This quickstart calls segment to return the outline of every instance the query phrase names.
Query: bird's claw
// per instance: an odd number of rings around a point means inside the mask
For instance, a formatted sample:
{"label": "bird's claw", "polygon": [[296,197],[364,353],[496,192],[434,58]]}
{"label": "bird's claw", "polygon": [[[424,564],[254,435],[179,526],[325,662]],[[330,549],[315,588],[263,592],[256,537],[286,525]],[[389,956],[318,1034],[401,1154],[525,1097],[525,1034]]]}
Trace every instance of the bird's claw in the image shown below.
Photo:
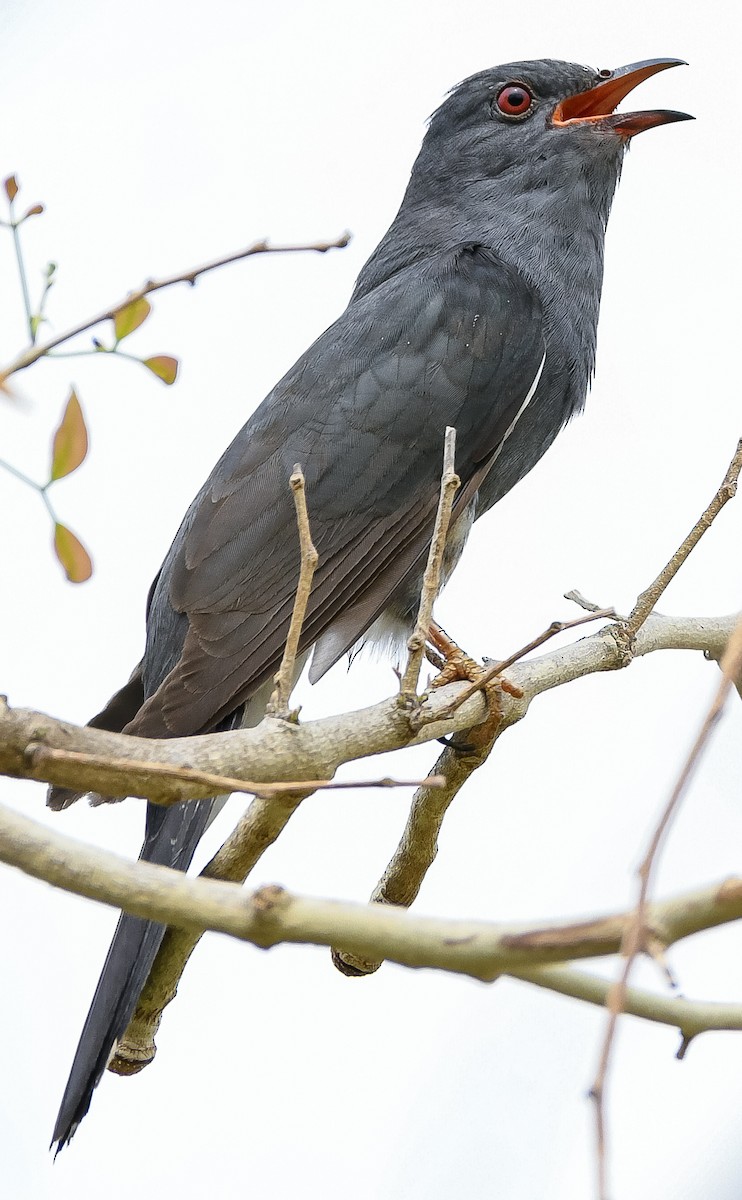
{"label": "bird's claw", "polygon": [[[450,683],[459,681],[477,684],[485,673],[485,668],[463,650],[438,625],[432,624],[430,634],[430,640],[434,648],[435,664],[442,663],[437,675],[430,685],[430,690],[438,689]],[[489,749],[493,738],[502,720],[502,712],[498,695],[507,681],[494,677],[482,683],[481,689],[485,698],[488,715],[482,723],[465,732],[465,741],[458,741],[455,734],[443,743],[460,754],[476,754]]]}

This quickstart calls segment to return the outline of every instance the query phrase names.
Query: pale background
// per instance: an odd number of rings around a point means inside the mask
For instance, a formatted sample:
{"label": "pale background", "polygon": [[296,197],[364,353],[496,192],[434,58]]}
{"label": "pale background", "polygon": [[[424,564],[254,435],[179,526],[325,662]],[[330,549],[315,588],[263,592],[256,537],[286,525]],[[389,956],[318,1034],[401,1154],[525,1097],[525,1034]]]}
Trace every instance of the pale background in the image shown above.
{"label": "pale background", "polygon": [[[83,722],[122,682],[141,653],[145,593],[187,504],[225,444],[278,377],[344,306],[358,270],[395,213],[429,114],[458,79],[501,61],[551,55],[604,67],[667,54],[692,63],[642,85],[633,106],[688,109],[698,121],[642,134],[630,152],[610,225],[597,376],[585,417],[568,428],[542,465],[478,527],[438,615],[470,652],[503,655],[573,608],[560,596],[572,587],[626,612],[715,491],[740,433],[736,152],[739,83],[730,5],[591,3],[506,5],[464,0],[290,3],[2,0],[3,127],[1,174],[19,173],[26,202],[44,201],[49,211],[23,231],[34,289],[47,258],[60,262],[51,313],[56,331],[118,299],[149,275],[174,272],[267,235],[280,242],[355,233],[351,249],[325,257],[259,258],[155,298],[155,314],[129,345],[140,354],[170,352],[182,358],[181,381],[170,391],[137,365],[100,359],[42,364],[17,380],[29,407],[2,410],[2,455],[40,479],[70,380],[76,381],[92,434],[90,462],[55,491],[59,511],[93,551],[97,574],[84,588],[67,585],[49,550],[49,524],[37,496],[0,472],[2,593],[0,687],[13,702]],[[379,1200],[495,1196],[503,1200],[583,1200],[594,1195],[593,1120],[586,1092],[594,1073],[604,1014],[509,981],[493,986],[393,967],[358,982],[339,976],[323,950],[280,948],[269,954],[211,935],[199,947],[161,1030],[157,1063],[133,1080],[106,1076],[78,1136],[53,1167],[46,1148],[76,1042],[116,914],[3,869],[0,875],[3,1061],[0,1137],[4,1194],[15,1197],[249,1196]],[[699,656],[663,655],[541,698],[453,806],[417,910],[431,914],[542,920],[626,906],[634,894],[634,868],[719,674]],[[742,1094],[742,1037],[706,1034],[676,1063],[677,1033],[627,1019],[622,1023],[608,1101],[615,1199],[742,1197],[739,1109]],[[365,899],[392,851],[407,808],[405,792],[313,796],[257,868],[255,879],[325,896]],[[741,869],[739,702],[718,731],[664,852],[657,888],[664,895]],[[663,611],[712,615],[740,607],[740,500],[725,511],[661,604]],[[141,839],[142,803],[46,816],[40,787],[2,781],[1,798],[69,833],[134,855]],[[693,939],[670,955],[684,992],[692,997],[741,998],[740,931],[731,928]],[[360,662],[300,694],[307,715],[360,706],[393,691],[390,667]],[[2,359],[19,349],[24,331],[8,235],[0,237]],[[361,775],[426,772],[436,753],[432,748],[353,768]],[[636,977],[661,988],[651,966]]]}

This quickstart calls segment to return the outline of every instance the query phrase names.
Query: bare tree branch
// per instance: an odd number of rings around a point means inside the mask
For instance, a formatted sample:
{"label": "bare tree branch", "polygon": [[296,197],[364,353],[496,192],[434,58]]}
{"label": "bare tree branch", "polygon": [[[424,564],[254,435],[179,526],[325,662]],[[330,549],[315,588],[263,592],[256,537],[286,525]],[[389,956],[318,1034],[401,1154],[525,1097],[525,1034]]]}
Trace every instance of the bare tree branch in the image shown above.
{"label": "bare tree branch", "polygon": [[[143,796],[159,803],[213,796],[213,784],[169,780],[148,770],[147,763],[168,764],[260,783],[290,783],[332,778],[339,764],[424,742],[480,724],[487,717],[486,704],[479,692],[448,717],[441,715],[465,684],[457,683],[430,692],[420,700],[426,724],[413,730],[410,719],[395,697],[359,711],[295,725],[269,718],[256,728],[184,738],[149,739],[73,725],[31,710],[12,709],[0,698],[0,774],[112,795]],[[736,615],[707,618],[684,618],[653,614],[638,632],[629,660],[618,647],[609,627],[571,645],[514,665],[508,675],[522,693],[521,697],[501,696],[502,723],[497,736],[524,716],[532,700],[540,694],[591,674],[625,667],[631,659],[661,650],[678,649],[701,651],[714,660],[720,659],[737,619]],[[89,764],[63,758],[44,758],[47,748],[91,755]]]}
{"label": "bare tree branch", "polygon": [[[370,902],[401,907],[410,907],[418,894],[423,881],[437,855],[438,847],[437,839],[446,813],[451,803],[472,774],[486,759],[495,740],[491,732],[485,744],[465,754],[456,748],[447,747],[436,762],[434,775],[444,777],[444,787],[435,790],[423,785],[415,792],[406,825],[397,848],[385,871],[371,895]],[[372,974],[382,965],[382,960],[363,958],[333,947],[332,955],[333,963],[343,974],[354,976]]]}
{"label": "bare tree branch", "polygon": [[[615,914],[593,920],[519,924],[414,917],[405,909],[295,896],[272,884],[247,895],[236,885],[192,876],[142,861],[133,861],[50,830],[22,814],[0,806],[0,859],[53,885],[162,923],[202,931],[208,928],[266,948],[281,943],[329,945],[337,941],[362,955],[386,958],[411,967],[431,967],[491,981],[503,973],[528,971],[537,966],[619,952],[624,931],[634,918],[634,912]],[[705,929],[742,919],[742,878],[733,878],[647,906],[647,922],[669,944]]]}
{"label": "bare tree branch", "polygon": [[[742,620],[740,618],[731,636],[721,661],[722,680],[679,775],[677,782],[656,826],[639,870],[640,885],[636,907],[627,924],[622,940],[621,953],[625,960],[620,977],[609,989],[607,995],[608,1018],[596,1076],[590,1094],[595,1103],[599,1200],[607,1200],[606,1139],[604,1098],[618,1017],[625,1010],[628,981],[634,961],[642,948],[647,948],[648,930],[646,918],[650,883],[658,852],[690,779],[708,742],[712,730],[718,721],[731,688],[742,679]],[[737,455],[742,466],[742,442]],[[664,945],[652,930],[654,942]]]}
{"label": "bare tree branch", "polygon": [[314,575],[318,562],[318,554],[312,541],[306,500],[305,481],[300,464],[296,464],[289,481],[294,496],[301,554],[300,573],[288,634],[279,670],[275,677],[275,689],[266,710],[268,715],[289,718],[289,701],[295,681],[295,669],[300,639]]}
{"label": "bare tree branch", "polygon": [[456,436],[456,430],[448,426],[445,432],[443,466],[438,507],[424,575],[416,624],[408,642],[409,659],[400,687],[402,695],[413,695],[416,691],[427,639],[429,635],[433,605],[440,589],[444,554],[454,498],[461,482],[454,469]]}
{"label": "bare tree branch", "polygon": [[[152,1061],[156,1053],[155,1038],[164,1010],[176,995],[180,979],[191,955],[202,935],[203,929],[169,924],[131,1019],[117,1046],[116,1053],[109,1066],[114,1073],[128,1075],[138,1072]],[[230,835],[200,874],[203,879],[227,882],[232,886],[243,883],[264,853],[278,838],[302,802],[312,795],[312,788],[289,792],[285,791],[271,797],[256,796]]]}
{"label": "bare tree branch", "polygon": [[[431,775],[422,780],[400,780],[387,776],[376,779],[362,780],[333,781],[325,779],[279,782],[259,782],[201,771],[190,767],[152,762],[138,764],[143,769],[155,776],[160,775],[168,779],[198,783],[210,788],[215,795],[241,793],[263,796],[268,796],[302,787],[314,790],[385,789],[424,786],[441,789],[445,782],[442,776]],[[126,760],[92,754],[36,746],[30,751],[37,763],[58,761],[85,766],[94,766],[118,768],[125,772],[131,764]]]}
{"label": "bare tree branch", "polygon": [[[155,758],[158,769],[162,763],[260,783],[302,783],[302,789],[256,798],[231,837],[206,870],[244,880],[311,789],[311,780],[332,778],[339,764],[480,725],[487,715],[485,699],[478,692],[446,719],[438,719],[463,685],[458,683],[429,693],[420,703],[428,722],[420,729],[396,697],[362,711],[298,725],[268,718],[258,728],[182,739],[144,739],[71,725],[31,711],[13,710],[0,701],[0,773],[109,794],[143,795],[162,803],[213,795],[214,784],[169,780],[147,768]],[[628,663],[608,628],[552,653],[514,665],[509,674],[522,696],[502,695],[502,720],[497,736],[524,716],[533,697],[594,672],[622,667]],[[144,1063],[152,1058],[154,1033],[162,1010],[174,993],[181,974],[201,931],[191,925],[186,929],[169,929],[127,1035],[127,1044],[138,1044]],[[663,649],[696,649],[718,660],[737,618],[671,618],[653,614],[639,632],[631,650],[635,657]],[[415,872],[424,871],[425,853],[415,851],[413,838],[424,824],[443,819],[432,792],[418,796],[408,823],[409,847],[402,844],[391,873],[402,867],[396,887],[414,889]],[[332,943],[372,963],[391,956],[337,937]],[[43,757],[47,749],[91,755],[91,762]],[[447,777],[454,789],[442,794],[443,806],[463,783]],[[412,847],[411,875],[403,876]],[[379,887],[393,894],[386,875]],[[435,825],[428,843],[435,851]]]}
{"label": "bare tree branch", "polygon": [[638,598],[624,625],[616,629],[616,637],[628,645],[646,619],[669,584],[726,503],[736,495],[738,479],[742,466],[742,439],[740,439],[724,478],[714,497],[692,529],[654,581]]}
{"label": "bare tree branch", "polygon": [[335,240],[317,243],[276,246],[265,240],[258,241],[239,251],[217,258],[190,270],[159,279],[150,279],[124,299],[94,316],[83,321],[43,343],[29,347],[4,368],[0,369],[0,381],[4,381],[11,375],[26,368],[47,355],[58,346],[108,320],[113,320],[119,312],[153,292],[182,283],[194,285],[199,277],[226,265],[255,255],[268,253],[277,254],[313,251],[323,253],[329,250],[345,248],[350,243],[350,234],[346,232]]}
{"label": "bare tree branch", "polygon": [[[712,1030],[739,1031],[742,1027],[742,1005],[707,1001],[699,1001],[677,996],[664,996],[634,987],[626,987],[624,1013],[658,1023],[677,1027],[682,1037],[677,1057],[682,1057],[690,1041],[700,1033]],[[612,985],[611,981],[568,966],[548,966],[508,971],[508,976],[605,1008]]]}

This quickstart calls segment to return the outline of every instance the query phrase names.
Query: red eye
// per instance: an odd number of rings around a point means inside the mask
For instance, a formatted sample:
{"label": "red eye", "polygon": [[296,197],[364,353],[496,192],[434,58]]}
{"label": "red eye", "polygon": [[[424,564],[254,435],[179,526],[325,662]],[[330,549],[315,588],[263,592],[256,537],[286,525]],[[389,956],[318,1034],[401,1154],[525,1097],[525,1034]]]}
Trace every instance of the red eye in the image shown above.
{"label": "red eye", "polygon": [[529,90],[523,84],[507,84],[499,93],[496,101],[498,109],[506,116],[520,116],[528,112],[532,105],[533,97]]}

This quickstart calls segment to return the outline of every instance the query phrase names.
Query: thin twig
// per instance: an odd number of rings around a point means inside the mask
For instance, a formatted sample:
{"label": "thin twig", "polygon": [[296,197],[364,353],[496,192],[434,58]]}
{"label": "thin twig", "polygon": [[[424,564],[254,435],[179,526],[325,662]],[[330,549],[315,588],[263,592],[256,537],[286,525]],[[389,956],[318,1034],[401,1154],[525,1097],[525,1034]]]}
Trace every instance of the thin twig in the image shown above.
{"label": "thin twig", "polygon": [[139,300],[154,292],[181,283],[193,284],[203,275],[229,264],[255,255],[268,253],[277,254],[312,251],[322,253],[335,249],[345,248],[350,243],[350,234],[346,232],[336,240],[306,244],[284,245],[273,246],[266,240],[261,240],[239,251],[217,258],[190,270],[158,279],[149,279],[137,290],[131,293],[124,299],[93,317],[86,319],[42,344],[29,348],[18,356],[6,367],[0,371],[0,379],[4,379],[13,374],[30,366],[59,345],[108,320],[113,320],[117,313]]}
{"label": "thin twig", "polygon": [[274,679],[276,686],[266,710],[269,715],[288,717],[290,696],[295,682],[294,674],[300,639],[313,579],[318,562],[318,554],[312,542],[306,499],[305,480],[300,464],[296,464],[289,481],[293,492],[299,536],[301,560],[300,572],[289,629],[280,668]]}
{"label": "thin twig", "polygon": [[30,341],[32,345],[35,341],[36,335],[25,267],[20,240],[19,229],[20,225],[24,223],[25,217],[17,221],[14,216],[14,200],[10,200],[9,205],[11,217],[10,226],[12,232],[16,261],[19,275],[25,313],[28,327]]}
{"label": "thin twig", "polygon": [[719,719],[731,687],[742,678],[742,618],[735,627],[721,661],[722,679],[651,838],[638,872],[640,883],[636,907],[622,939],[621,953],[625,960],[621,976],[611,987],[607,1001],[608,1019],[596,1076],[590,1094],[595,1103],[598,1174],[598,1193],[601,1200],[607,1200],[606,1140],[604,1098],[618,1018],[624,1008],[628,981],[635,959],[645,943],[647,924],[646,917],[650,882],[657,854],[689,781],[698,764],[713,728]]}
{"label": "thin twig", "polygon": [[587,598],[577,589],[573,589],[564,594],[564,598],[575,603],[584,610],[591,613],[596,613],[605,607],[592,601]]}
{"label": "thin twig", "polygon": [[[260,796],[268,796],[301,789],[324,790],[336,790],[430,786],[434,788],[444,787],[443,777],[433,775],[421,780],[397,780],[391,777],[359,781],[334,781],[326,779],[313,779],[281,782],[253,781],[207,772],[193,768],[152,761],[137,762],[137,769],[177,781],[202,784],[206,787],[215,789],[215,794],[245,793]],[[103,766],[124,771],[132,766],[128,760],[87,753],[48,748],[42,745],[29,744],[26,752],[36,765],[57,760],[87,766]],[[175,788],[170,800],[158,800],[162,804],[182,802],[183,798]]]}
{"label": "thin twig", "polygon": [[724,478],[713,499],[669,561],[650,586],[640,594],[625,624],[615,630],[615,635],[628,645],[655,606],[660,597],[723,507],[736,494],[738,478],[742,467],[742,439],[740,439]]}
{"label": "thin twig", "polygon": [[456,433],[455,428],[447,427],[445,432],[443,466],[439,499],[434,528],[424,575],[416,624],[408,643],[409,657],[400,688],[401,694],[406,696],[415,694],[430,627],[433,605],[440,589],[444,552],[455,494],[461,483],[455,472],[455,455]]}
{"label": "thin twig", "polygon": [[[690,1041],[701,1033],[713,1030],[742,1030],[742,1005],[713,1001],[698,1001],[675,995],[663,996],[645,989],[630,987],[626,991],[624,1013],[660,1024],[675,1026],[680,1032],[682,1038],[677,1057],[682,1057]],[[566,964],[513,970],[506,972],[508,976],[592,1004],[605,1007],[612,983],[604,978]]]}
{"label": "thin twig", "polygon": [[453,713],[469,698],[511,666],[555,636],[570,629],[604,618],[614,619],[616,615],[614,608],[592,609],[588,615],[567,621],[555,621],[539,635],[506,659],[491,665],[483,671],[481,677],[460,692],[451,702],[446,711],[446,715]]}

